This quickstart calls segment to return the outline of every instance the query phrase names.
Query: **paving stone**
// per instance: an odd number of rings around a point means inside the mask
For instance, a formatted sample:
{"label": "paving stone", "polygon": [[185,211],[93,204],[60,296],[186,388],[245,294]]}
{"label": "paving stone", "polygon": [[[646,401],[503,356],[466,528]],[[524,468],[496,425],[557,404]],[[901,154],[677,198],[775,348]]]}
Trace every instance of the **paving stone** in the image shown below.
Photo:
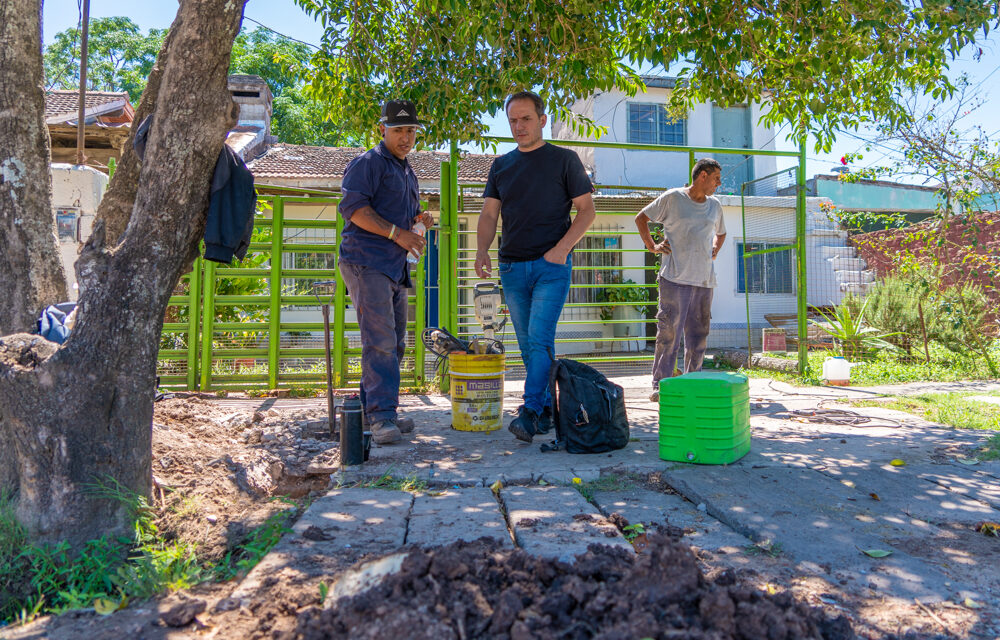
{"label": "paving stone", "polygon": [[314,501],[292,528],[249,574],[244,578],[231,597],[242,601],[253,595],[270,576],[284,580],[324,575],[324,562],[349,549],[351,554],[370,553],[387,553],[404,545],[408,516],[414,497],[407,492],[372,489],[337,489]]}
{"label": "paving stone", "polygon": [[920,478],[930,481],[948,489],[949,493],[968,497],[990,505],[993,509],[993,519],[999,518],[996,510],[1000,508],[1000,483],[994,475],[981,472],[959,469],[953,465],[948,465],[947,471],[939,470],[920,474]]}
{"label": "paving stone", "polygon": [[694,547],[715,552],[722,550],[727,553],[738,552],[752,544],[750,540],[699,509],[695,505],[678,495],[662,493],[645,489],[628,489],[621,491],[599,491],[594,493],[594,500],[603,514],[619,513],[632,524],[641,523],[650,531],[650,525],[667,524],[685,530],[684,541]]}
{"label": "paving stone", "polygon": [[989,487],[972,473],[953,468],[949,465],[926,464],[908,465],[902,467],[868,465],[845,468],[836,467],[816,469],[858,492],[857,501],[867,503],[877,500],[893,507],[911,517],[935,524],[951,523],[970,524],[985,520],[1000,520],[1000,512],[989,505],[990,493],[996,502],[1000,504],[1000,489]]}
{"label": "paving stone", "polygon": [[[706,503],[707,512],[746,536],[757,541],[768,540],[796,561],[800,569],[825,576],[835,572],[852,576],[863,584],[873,585],[880,594],[932,602],[947,599],[966,588],[932,565],[894,548],[890,541],[934,544],[941,530],[924,522],[912,519],[890,504],[870,500],[866,503],[858,500],[859,492],[812,469],[755,469],[737,466],[707,468],[686,465],[664,473],[664,479],[693,503]],[[893,550],[892,556],[876,560],[862,554],[861,549]]]}
{"label": "paving stone", "polygon": [[590,544],[604,544],[630,549],[631,545],[623,538],[615,526],[606,520],[603,515],[574,489],[566,487],[512,487],[503,489],[501,493],[516,540],[517,546],[532,554],[570,562],[576,556],[585,552]]}
{"label": "paving stone", "polygon": [[406,542],[424,547],[442,546],[460,540],[472,541],[482,537],[494,538],[509,548],[513,545],[505,520],[495,497],[489,488],[473,488],[460,490],[448,490],[436,495],[427,493],[417,495],[411,510]]}

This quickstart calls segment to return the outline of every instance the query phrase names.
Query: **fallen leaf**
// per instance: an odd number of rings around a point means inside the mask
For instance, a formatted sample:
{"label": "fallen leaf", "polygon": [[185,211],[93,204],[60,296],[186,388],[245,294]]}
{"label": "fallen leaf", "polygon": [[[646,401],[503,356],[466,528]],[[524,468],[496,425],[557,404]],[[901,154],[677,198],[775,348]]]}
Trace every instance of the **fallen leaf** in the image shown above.
{"label": "fallen leaf", "polygon": [[875,558],[883,558],[888,556],[892,554],[892,551],[889,550],[872,549],[868,550],[861,550],[864,554],[870,557]]}
{"label": "fallen leaf", "polygon": [[483,458],[481,454],[470,454],[467,456],[467,460],[472,461],[477,461]]}
{"label": "fallen leaf", "polygon": [[993,522],[984,521],[976,524],[974,530],[988,536],[1000,537],[1000,524]]}
{"label": "fallen leaf", "polygon": [[96,598],[94,601],[94,611],[100,615],[109,615],[124,607],[127,602],[127,598],[121,601],[117,601],[107,598]]}
{"label": "fallen leaf", "polygon": [[981,462],[977,459],[963,458],[956,458],[957,461],[962,464],[971,466],[973,465],[977,465]]}
{"label": "fallen leaf", "polygon": [[772,595],[776,595],[777,591],[776,587],[772,584],[769,583],[765,585],[765,588],[768,594]]}
{"label": "fallen leaf", "polygon": [[890,461],[890,465],[893,466],[898,467],[905,466],[906,462],[904,460],[900,459],[897,458]]}
{"label": "fallen leaf", "polygon": [[498,494],[503,487],[502,483],[499,479],[492,484],[490,485],[490,489],[496,494]]}
{"label": "fallen leaf", "polygon": [[880,498],[877,493],[872,492],[872,493],[869,494],[871,498],[877,501],[880,501]]}
{"label": "fallen leaf", "polygon": [[540,486],[545,486],[550,484],[543,479],[540,479],[537,484]]}
{"label": "fallen leaf", "polygon": [[446,493],[443,491],[427,491],[427,495],[436,497],[444,495]]}
{"label": "fallen leaf", "polygon": [[969,608],[974,609],[979,609],[984,607],[984,605],[975,601],[970,597],[966,597],[964,601],[964,605]]}

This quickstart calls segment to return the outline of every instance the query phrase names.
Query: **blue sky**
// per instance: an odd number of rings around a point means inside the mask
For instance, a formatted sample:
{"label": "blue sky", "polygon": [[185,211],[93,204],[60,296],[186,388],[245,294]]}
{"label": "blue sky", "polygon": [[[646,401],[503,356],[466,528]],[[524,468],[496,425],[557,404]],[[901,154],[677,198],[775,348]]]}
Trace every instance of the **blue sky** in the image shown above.
{"label": "blue sky", "polygon": [[[1000,82],[1000,41],[991,33],[990,38],[976,46],[983,47],[983,54],[978,61],[973,60],[972,52],[966,52],[950,66],[955,74],[967,73],[978,90],[977,96],[988,104],[977,111],[964,123],[968,126],[980,124],[993,140],[1000,136],[1000,110],[989,108],[988,102],[1000,97],[996,88]],[[252,29],[260,23],[287,36],[318,46],[323,30],[321,25],[308,16],[291,0],[250,0],[245,11],[245,27]],[[90,10],[92,17],[127,15],[144,30],[169,27],[178,6],[174,0],[142,0],[126,2],[111,0],[91,0]],[[838,134],[838,139],[830,153],[818,155],[809,148],[807,174],[828,173],[845,153],[864,152],[864,158],[857,166],[886,163],[893,150],[880,148],[865,153],[865,143],[850,132]],[[44,4],[43,37],[46,43],[50,43],[55,33],[77,25],[79,18],[78,0],[46,0]],[[501,117],[486,118],[493,134],[509,135],[505,119]],[[780,130],[776,142],[779,149],[792,150],[796,146],[785,139],[786,132]]]}

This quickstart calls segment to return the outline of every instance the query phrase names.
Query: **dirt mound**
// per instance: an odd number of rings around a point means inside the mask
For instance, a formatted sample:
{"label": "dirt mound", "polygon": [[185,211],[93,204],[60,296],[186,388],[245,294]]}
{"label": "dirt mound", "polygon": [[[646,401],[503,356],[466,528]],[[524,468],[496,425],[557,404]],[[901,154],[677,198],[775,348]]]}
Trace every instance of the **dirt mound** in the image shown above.
{"label": "dirt mound", "polygon": [[736,583],[735,575],[727,571],[711,582],[701,572],[689,547],[662,534],[651,534],[647,553],[636,555],[625,550],[596,545],[572,564],[530,556],[521,550],[503,550],[484,540],[427,550],[412,549],[400,572],[360,595],[338,601],[329,609],[309,608],[300,613],[295,630],[281,635],[282,640],[316,640],[329,638],[526,639],[642,638],[781,639],[812,638],[830,640],[855,637],[846,617],[828,618],[822,611],[797,602],[785,593],[772,596]]}

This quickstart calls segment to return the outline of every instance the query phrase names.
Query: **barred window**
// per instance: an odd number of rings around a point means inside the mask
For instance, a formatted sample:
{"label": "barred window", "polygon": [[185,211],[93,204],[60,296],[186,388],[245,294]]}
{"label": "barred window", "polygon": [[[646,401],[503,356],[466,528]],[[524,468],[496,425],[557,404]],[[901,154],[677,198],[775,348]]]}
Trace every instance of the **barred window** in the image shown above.
{"label": "barred window", "polygon": [[682,146],[687,144],[686,137],[686,119],[672,119],[664,104],[629,102],[628,107],[628,143],[673,145]]}
{"label": "barred window", "polygon": [[[791,249],[760,254],[737,260],[737,289],[739,293],[776,294],[785,294],[794,292],[793,271],[793,257]],[[789,243],[737,242],[737,256],[764,250],[787,247]]]}

